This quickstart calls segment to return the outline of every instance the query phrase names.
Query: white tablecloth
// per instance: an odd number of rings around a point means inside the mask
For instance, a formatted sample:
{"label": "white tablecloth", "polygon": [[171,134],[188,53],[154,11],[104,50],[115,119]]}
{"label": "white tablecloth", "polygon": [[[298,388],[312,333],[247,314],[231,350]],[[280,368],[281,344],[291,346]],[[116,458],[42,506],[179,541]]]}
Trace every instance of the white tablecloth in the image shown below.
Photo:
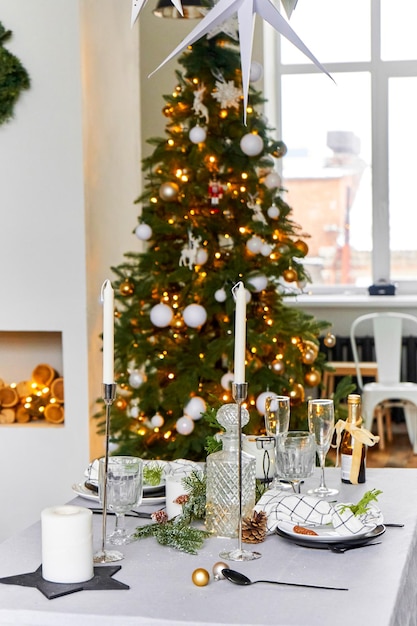
{"label": "white tablecloth", "polygon": [[[271,536],[256,547],[262,554],[262,559],[244,563],[229,563],[231,567],[243,572],[253,579],[270,578],[296,582],[348,587],[348,592],[301,589],[262,584],[248,587],[238,587],[225,580],[211,583],[205,587],[196,587],[191,580],[192,571],[200,566],[210,571],[219,558],[220,549],[237,547],[237,540],[208,539],[196,557],[158,545],[153,538],[141,540],[124,548],[126,558],[120,562],[122,568],[114,577],[130,586],[130,590],[84,591],[51,600],[46,599],[37,589],[0,584],[0,625],[107,626],[206,626],[235,624],[241,626],[335,626],[351,625],[406,626],[417,625],[417,469],[368,469],[366,484],[357,487],[340,484],[340,470],[328,468],[328,484],[340,487],[339,501],[357,501],[366,490],[375,488],[384,490],[378,501],[386,522],[402,522],[405,528],[387,528],[380,545],[354,550],[341,554],[298,546],[277,536]],[[36,524],[0,545],[0,578],[36,570],[41,561],[40,524]],[[101,541],[101,516],[94,515],[94,529],[97,548]],[[132,529],[139,523],[132,517],[127,521]],[[87,500],[77,499],[77,504],[92,505]],[[308,484],[319,482],[317,474]],[[108,517],[108,527],[113,524],[113,518]]]}

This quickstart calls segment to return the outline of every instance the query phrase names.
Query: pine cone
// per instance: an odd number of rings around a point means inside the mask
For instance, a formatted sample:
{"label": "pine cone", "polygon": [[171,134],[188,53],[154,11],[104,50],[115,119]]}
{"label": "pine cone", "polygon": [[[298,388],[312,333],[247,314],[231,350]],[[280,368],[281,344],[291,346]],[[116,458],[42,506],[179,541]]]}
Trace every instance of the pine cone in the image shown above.
{"label": "pine cone", "polygon": [[242,541],[246,543],[259,543],[265,540],[267,532],[267,514],[263,511],[258,512],[254,511],[251,517],[246,517],[242,519]]}

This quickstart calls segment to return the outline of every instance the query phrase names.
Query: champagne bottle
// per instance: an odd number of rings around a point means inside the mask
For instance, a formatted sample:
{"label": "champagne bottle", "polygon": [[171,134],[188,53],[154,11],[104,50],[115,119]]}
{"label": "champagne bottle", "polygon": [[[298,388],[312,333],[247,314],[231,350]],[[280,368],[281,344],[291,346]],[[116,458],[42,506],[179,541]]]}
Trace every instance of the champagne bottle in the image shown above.
{"label": "champagne bottle", "polygon": [[[347,429],[345,429],[342,437],[340,449],[341,455],[341,478],[342,482],[350,484],[364,483],[366,480],[366,446],[352,436],[351,432]],[[346,421],[349,427],[354,426],[360,427],[361,417],[361,399],[360,395],[354,394],[350,394],[347,399],[348,405],[348,416]]]}

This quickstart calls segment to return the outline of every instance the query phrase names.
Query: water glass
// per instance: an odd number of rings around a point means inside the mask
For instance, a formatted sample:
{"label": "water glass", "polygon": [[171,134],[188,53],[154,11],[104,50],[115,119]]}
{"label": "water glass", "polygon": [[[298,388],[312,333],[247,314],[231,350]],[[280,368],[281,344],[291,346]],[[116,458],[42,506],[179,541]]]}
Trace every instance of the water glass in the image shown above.
{"label": "water glass", "polygon": [[315,465],[316,448],[314,435],[308,432],[302,431],[291,431],[277,435],[277,464],[279,476],[289,481],[292,485],[295,492],[300,493],[301,481],[306,478],[312,475]]}

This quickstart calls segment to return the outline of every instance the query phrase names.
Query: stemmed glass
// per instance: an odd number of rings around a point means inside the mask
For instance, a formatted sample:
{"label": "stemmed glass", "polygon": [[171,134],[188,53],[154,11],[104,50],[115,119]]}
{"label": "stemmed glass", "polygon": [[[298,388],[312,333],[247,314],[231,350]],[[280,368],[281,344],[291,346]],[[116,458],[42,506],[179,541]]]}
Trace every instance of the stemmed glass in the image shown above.
{"label": "stemmed glass", "polygon": [[[115,513],[116,517],[116,522],[114,531],[106,538],[107,542],[114,545],[121,545],[129,543],[131,539],[125,527],[125,513],[142,502],[143,471],[143,464],[140,458],[128,456],[112,456],[108,458],[107,479],[107,509]],[[105,458],[100,458],[99,463],[99,496],[101,503],[104,501],[102,496],[106,477],[105,474]]]}
{"label": "stemmed glass", "polygon": [[[265,399],[265,422],[266,434],[271,437],[274,437],[275,443],[275,452],[277,455],[277,437],[279,434],[288,432],[290,417],[290,397],[272,394]],[[280,489],[282,486],[280,479],[279,474],[276,470],[275,476],[270,486],[273,489]]]}
{"label": "stemmed glass", "polygon": [[322,497],[334,496],[338,493],[337,489],[327,487],[325,483],[324,469],[325,467],[325,459],[330,446],[334,430],[334,407],[333,400],[329,399],[317,399],[308,401],[308,421],[310,433],[314,434],[321,471],[321,478],[319,487],[309,490],[308,493]]}
{"label": "stemmed glass", "polygon": [[283,478],[287,479],[292,485],[294,492],[299,493],[302,480],[312,475],[315,465],[315,458],[316,448],[314,435],[308,432],[302,431],[290,431],[286,433],[282,433],[277,436],[277,462],[279,475]]}

